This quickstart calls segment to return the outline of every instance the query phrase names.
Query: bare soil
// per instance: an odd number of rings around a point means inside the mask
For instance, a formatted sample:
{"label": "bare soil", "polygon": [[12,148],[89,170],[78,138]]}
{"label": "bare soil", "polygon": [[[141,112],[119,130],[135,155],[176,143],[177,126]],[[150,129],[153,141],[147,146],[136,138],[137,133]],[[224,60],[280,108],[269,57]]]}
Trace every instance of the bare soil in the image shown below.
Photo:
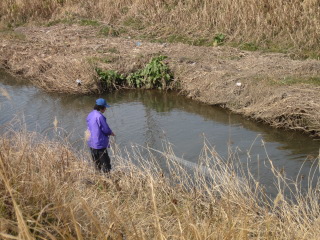
{"label": "bare soil", "polygon": [[[303,131],[315,137],[320,137],[320,85],[302,84],[282,84],[283,80],[316,77],[320,76],[320,61],[314,60],[293,60],[284,54],[274,53],[249,52],[227,47],[200,47],[181,44],[165,44],[140,41],[142,45],[137,44],[138,40],[118,37],[106,37],[99,35],[99,29],[91,26],[65,25],[57,25],[49,27],[21,27],[12,32],[0,32],[0,67],[6,69],[10,72],[32,81],[34,85],[42,88],[47,91],[75,94],[99,93],[100,89],[94,69],[97,66],[107,69],[112,69],[122,73],[128,73],[140,68],[149,61],[152,56],[159,54],[169,56],[167,61],[175,76],[175,79],[181,83],[181,93],[195,100],[214,105],[218,105],[245,116],[278,127]],[[76,82],[77,78],[83,83],[79,86]]]}

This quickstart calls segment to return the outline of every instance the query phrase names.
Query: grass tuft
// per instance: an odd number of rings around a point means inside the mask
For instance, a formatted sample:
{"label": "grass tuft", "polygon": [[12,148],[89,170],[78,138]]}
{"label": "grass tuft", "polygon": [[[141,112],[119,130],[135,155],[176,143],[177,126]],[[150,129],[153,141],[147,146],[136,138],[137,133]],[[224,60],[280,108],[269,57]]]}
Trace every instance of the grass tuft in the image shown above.
{"label": "grass tuft", "polygon": [[84,26],[99,26],[100,24],[99,22],[95,20],[85,19],[81,19],[79,23],[79,25]]}

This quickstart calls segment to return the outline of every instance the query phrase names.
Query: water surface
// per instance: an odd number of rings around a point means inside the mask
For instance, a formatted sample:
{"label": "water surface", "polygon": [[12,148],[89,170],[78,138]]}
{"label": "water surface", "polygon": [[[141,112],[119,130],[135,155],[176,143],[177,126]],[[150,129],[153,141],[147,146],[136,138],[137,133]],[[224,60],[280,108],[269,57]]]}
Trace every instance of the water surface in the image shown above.
{"label": "water surface", "polygon": [[[11,100],[7,96],[0,95],[0,125],[8,125],[13,118],[24,119],[28,130],[35,131],[50,135],[54,127],[53,122],[57,118],[59,129],[59,134],[68,136],[71,143],[77,148],[87,147],[84,140],[84,132],[86,128],[86,116],[92,110],[96,98],[101,97],[106,98],[111,108],[105,113],[108,123],[116,135],[116,142],[122,147],[129,146],[133,143],[151,147],[162,151],[163,141],[169,141],[173,146],[176,156],[196,164],[205,138],[223,158],[227,158],[230,151],[236,151],[242,161],[249,161],[249,167],[256,177],[267,186],[272,185],[273,179],[271,171],[263,165],[267,165],[270,158],[278,169],[283,169],[288,177],[294,178],[299,174],[308,175],[313,163],[313,158],[318,156],[320,142],[298,132],[275,129],[246,119],[239,115],[231,113],[220,108],[206,105],[191,100],[172,92],[148,91],[121,91],[92,96],[73,96],[62,94],[49,94],[10,76],[4,72],[0,72],[0,88],[4,89],[9,93]],[[250,149],[250,157],[247,156]],[[302,184],[306,186],[306,181]]]}

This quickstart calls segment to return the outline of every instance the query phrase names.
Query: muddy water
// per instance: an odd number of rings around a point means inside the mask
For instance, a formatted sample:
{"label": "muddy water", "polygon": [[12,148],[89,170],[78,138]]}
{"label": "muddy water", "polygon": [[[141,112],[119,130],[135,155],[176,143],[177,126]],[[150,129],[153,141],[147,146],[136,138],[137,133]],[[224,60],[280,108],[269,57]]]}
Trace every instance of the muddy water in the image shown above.
{"label": "muddy water", "polygon": [[[28,129],[50,135],[53,129],[55,117],[58,122],[59,134],[67,136],[72,144],[77,148],[86,146],[83,139],[86,127],[85,117],[92,110],[96,97],[104,97],[112,107],[106,112],[107,121],[117,136],[116,141],[121,147],[128,146],[132,143],[143,144],[162,151],[163,141],[166,140],[172,143],[175,154],[179,157],[195,164],[203,146],[204,137],[211,144],[222,157],[227,158],[229,151],[236,151],[239,158],[246,162],[249,158],[249,166],[253,174],[268,187],[273,186],[273,176],[267,166],[269,166],[267,159],[271,159],[276,167],[285,171],[288,178],[295,178],[298,174],[307,176],[312,167],[313,159],[319,155],[320,141],[313,140],[305,135],[294,132],[275,129],[245,119],[239,115],[233,114],[219,108],[198,103],[185,98],[174,93],[163,93],[156,91],[123,91],[96,96],[70,96],[59,94],[47,94],[0,71],[0,88],[5,89],[12,99],[0,94],[0,126],[8,125],[13,118],[24,119]],[[302,185],[306,187],[306,177]],[[250,158],[247,157],[250,149]]]}

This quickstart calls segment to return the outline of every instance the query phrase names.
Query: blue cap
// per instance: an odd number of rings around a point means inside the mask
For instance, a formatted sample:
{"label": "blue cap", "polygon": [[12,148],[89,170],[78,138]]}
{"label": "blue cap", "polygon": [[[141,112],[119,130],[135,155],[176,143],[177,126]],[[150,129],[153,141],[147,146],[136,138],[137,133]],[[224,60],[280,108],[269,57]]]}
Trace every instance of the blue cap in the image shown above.
{"label": "blue cap", "polygon": [[101,98],[100,98],[96,100],[96,105],[98,105],[103,106],[107,108],[111,106],[109,105],[108,105],[105,99]]}

